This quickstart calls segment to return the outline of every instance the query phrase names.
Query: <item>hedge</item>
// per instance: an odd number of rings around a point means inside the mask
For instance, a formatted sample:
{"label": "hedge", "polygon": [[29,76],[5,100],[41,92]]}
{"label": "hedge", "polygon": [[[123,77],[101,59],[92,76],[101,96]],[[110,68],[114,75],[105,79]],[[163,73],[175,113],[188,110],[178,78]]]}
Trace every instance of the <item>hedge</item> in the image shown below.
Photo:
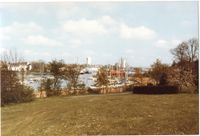
{"label": "hedge", "polygon": [[174,94],[178,93],[178,87],[176,86],[162,85],[162,86],[160,85],[158,86],[138,86],[134,87],[132,91],[134,92],[132,93],[141,94]]}

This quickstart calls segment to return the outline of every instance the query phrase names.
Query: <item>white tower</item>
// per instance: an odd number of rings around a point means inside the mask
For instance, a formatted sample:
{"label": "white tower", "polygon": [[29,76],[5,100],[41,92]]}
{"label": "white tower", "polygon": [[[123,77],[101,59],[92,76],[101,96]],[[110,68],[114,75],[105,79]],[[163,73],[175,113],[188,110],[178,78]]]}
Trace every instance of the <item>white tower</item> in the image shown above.
{"label": "white tower", "polygon": [[122,58],[121,57],[120,63],[120,67],[123,69],[127,68],[126,67],[126,60]]}
{"label": "white tower", "polygon": [[86,59],[86,63],[87,65],[91,65],[91,57],[87,57]]}

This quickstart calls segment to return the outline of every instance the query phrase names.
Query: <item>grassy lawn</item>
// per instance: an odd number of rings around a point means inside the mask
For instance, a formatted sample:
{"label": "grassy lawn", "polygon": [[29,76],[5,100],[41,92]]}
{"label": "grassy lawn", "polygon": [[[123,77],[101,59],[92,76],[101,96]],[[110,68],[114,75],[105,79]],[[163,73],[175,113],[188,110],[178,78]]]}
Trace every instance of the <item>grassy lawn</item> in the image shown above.
{"label": "grassy lawn", "polygon": [[119,94],[115,95],[102,95],[55,97],[40,99],[30,103],[18,104],[6,106],[1,108],[1,118],[2,136],[56,136],[88,134],[199,134],[199,127],[198,123],[199,119],[198,100],[198,95],[192,94],[155,95],[147,95],[125,94]]}

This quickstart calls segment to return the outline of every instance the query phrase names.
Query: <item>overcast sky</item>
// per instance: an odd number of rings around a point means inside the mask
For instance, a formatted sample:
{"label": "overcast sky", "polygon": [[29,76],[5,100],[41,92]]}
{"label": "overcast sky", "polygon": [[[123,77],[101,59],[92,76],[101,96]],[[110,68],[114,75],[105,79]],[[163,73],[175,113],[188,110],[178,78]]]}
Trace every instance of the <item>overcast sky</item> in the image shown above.
{"label": "overcast sky", "polygon": [[125,58],[130,65],[148,67],[158,58],[164,63],[172,63],[172,56],[169,50],[176,47],[180,42],[194,37],[198,38],[198,2],[112,2],[108,3],[102,2],[74,2],[76,3],[66,2],[64,3],[18,3],[0,4],[0,37],[1,53],[10,49],[14,49],[22,53],[25,59],[29,61],[38,60],[43,60],[47,62],[53,59],[64,59],[66,63],[72,63],[74,62],[85,63],[87,56],[92,57],[92,64],[113,64],[118,61],[121,57]]}

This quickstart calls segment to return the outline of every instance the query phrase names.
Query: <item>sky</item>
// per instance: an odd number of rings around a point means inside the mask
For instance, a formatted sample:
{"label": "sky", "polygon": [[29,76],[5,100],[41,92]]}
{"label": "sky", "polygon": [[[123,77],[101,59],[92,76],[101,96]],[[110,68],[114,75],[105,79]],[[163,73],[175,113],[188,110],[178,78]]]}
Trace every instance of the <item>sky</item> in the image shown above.
{"label": "sky", "polygon": [[34,61],[41,60],[48,62],[54,59],[63,59],[67,63],[86,63],[86,57],[91,57],[92,61],[92,64],[114,64],[119,61],[121,57],[125,59],[129,65],[137,67],[148,67],[156,61],[156,59],[160,59],[162,63],[171,64],[173,57],[169,50],[174,48],[183,41],[186,41],[192,38],[198,38],[198,2],[180,2],[173,1],[169,2],[151,2],[153,1],[146,2],[130,1],[128,2],[74,2],[28,3],[0,3],[0,54],[9,50],[15,50],[21,54],[28,61]]}

